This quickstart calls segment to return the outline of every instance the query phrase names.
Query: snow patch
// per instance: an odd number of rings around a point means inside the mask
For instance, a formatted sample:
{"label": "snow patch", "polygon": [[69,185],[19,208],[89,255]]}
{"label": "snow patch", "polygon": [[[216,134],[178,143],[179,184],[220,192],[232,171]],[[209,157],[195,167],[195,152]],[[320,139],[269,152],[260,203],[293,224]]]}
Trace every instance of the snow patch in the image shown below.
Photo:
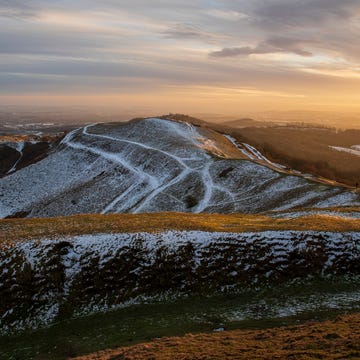
{"label": "snow patch", "polygon": [[360,156],[360,145],[354,145],[349,148],[340,147],[336,146],[329,146],[331,149],[342,152],[346,152],[356,156]]}

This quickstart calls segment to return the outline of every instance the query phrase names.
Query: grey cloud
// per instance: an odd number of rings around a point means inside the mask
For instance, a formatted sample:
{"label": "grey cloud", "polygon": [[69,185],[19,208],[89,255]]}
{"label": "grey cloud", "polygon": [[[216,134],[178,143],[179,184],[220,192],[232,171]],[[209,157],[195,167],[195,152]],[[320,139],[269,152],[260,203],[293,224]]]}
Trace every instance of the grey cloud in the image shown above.
{"label": "grey cloud", "polygon": [[291,52],[303,56],[310,56],[314,55],[309,51],[306,50],[302,47],[316,42],[312,41],[306,40],[281,37],[275,37],[277,38],[272,38],[261,44],[259,46],[264,48],[265,52],[267,50],[270,52]]}
{"label": "grey cloud", "polygon": [[14,0],[0,0],[0,17],[18,19],[23,19],[32,18],[37,16],[37,10],[35,6],[34,5],[30,5],[28,4],[29,2],[18,1]]}
{"label": "grey cloud", "polygon": [[162,33],[165,37],[170,38],[181,39],[185,39],[202,38],[207,37],[207,34],[200,29],[200,28],[194,25],[190,24],[175,24],[167,30]]}
{"label": "grey cloud", "polygon": [[360,5],[358,0],[279,0],[266,2],[265,5],[256,7],[253,13],[258,24],[262,26],[268,26],[283,27],[284,25],[293,26],[313,25],[317,26],[329,19],[347,20],[353,16],[353,10],[359,8]]}
{"label": "grey cloud", "polygon": [[0,54],[32,54],[49,55],[76,56],[80,57],[94,54],[112,47],[114,43],[123,44],[123,41],[116,36],[113,37],[94,32],[78,33],[56,31],[52,29],[45,32],[40,28],[31,27],[28,31],[19,30],[13,31],[4,29],[0,34]]}
{"label": "grey cloud", "polygon": [[192,84],[223,80],[228,78],[229,80],[234,77],[230,74],[229,67],[225,68],[220,64],[214,62],[210,64],[204,70],[204,65],[202,61],[185,61],[174,56],[171,60],[155,62],[151,61],[138,61],[134,60],[130,62],[118,60],[117,62],[100,59],[94,60],[82,60],[58,58],[55,57],[47,59],[29,58],[21,62],[11,61],[15,58],[9,55],[6,60],[1,65],[0,79],[4,80],[12,77],[26,83],[30,77],[35,85],[37,82],[36,78],[38,75],[40,83],[46,79],[52,79],[57,82],[64,79],[69,85],[75,83],[80,79],[88,77],[94,79],[98,78],[101,81],[116,79],[155,79],[161,82],[178,84],[183,83]]}
{"label": "grey cloud", "polygon": [[232,57],[241,55],[246,56],[253,54],[285,53],[293,53],[302,56],[308,57],[314,55],[309,51],[303,48],[304,45],[311,42],[298,39],[289,38],[282,37],[272,38],[260,43],[255,47],[240,47],[224,48],[219,51],[210,52],[210,56],[215,57]]}
{"label": "grey cloud", "polygon": [[202,7],[201,5],[188,1],[184,1],[174,0],[170,3],[164,0],[153,0],[150,5],[148,1],[140,0],[134,0],[126,2],[122,2],[117,0],[78,0],[74,1],[66,0],[26,0],[0,0],[0,17],[19,18],[23,18],[36,17],[39,12],[46,10],[59,10],[71,13],[80,12],[80,17],[82,11],[99,11],[103,13],[115,14],[118,12],[126,11],[130,13],[142,15],[146,17],[152,17],[153,19],[164,20],[171,18],[175,19],[179,17],[180,12],[187,15]]}
{"label": "grey cloud", "polygon": [[255,52],[255,48],[249,47],[233,47],[231,48],[223,48],[222,50],[218,51],[211,52],[209,55],[213,57],[230,57],[244,55],[249,55]]}
{"label": "grey cloud", "polygon": [[[121,70],[111,76],[105,76],[107,70],[99,70],[95,75],[85,71],[81,74],[73,74],[73,70],[56,70],[57,74],[62,71],[63,75],[48,73],[53,71],[45,66],[40,74],[35,70],[28,69],[26,73],[6,73],[0,72],[0,94],[8,95],[10,93],[57,93],[61,92],[68,93],[99,93],[130,92],[149,91],[153,92],[156,88],[163,86],[180,86],[203,85],[226,87],[236,87],[240,85],[245,88],[255,88],[260,87],[273,89],[276,82],[278,91],[285,91],[289,89],[289,79],[293,79],[293,92],[306,91],[313,85],[315,76],[319,84],[334,86],[334,80],[324,76],[311,74],[300,74],[290,69],[277,69],[273,68],[265,69],[258,68],[254,69],[227,66],[219,67],[208,66],[204,69],[204,65],[200,63],[192,68],[181,71],[174,71],[171,67],[163,71],[161,63],[157,69],[141,67],[141,71],[134,65],[132,69],[124,68],[124,72],[121,76]],[[26,70],[18,67],[17,70]]]}

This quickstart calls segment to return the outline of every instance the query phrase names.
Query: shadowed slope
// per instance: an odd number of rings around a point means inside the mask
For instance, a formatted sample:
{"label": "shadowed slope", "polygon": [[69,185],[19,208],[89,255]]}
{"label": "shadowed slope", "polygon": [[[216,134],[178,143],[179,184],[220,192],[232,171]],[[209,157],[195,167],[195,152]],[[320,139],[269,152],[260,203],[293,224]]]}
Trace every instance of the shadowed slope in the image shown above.
{"label": "shadowed slope", "polygon": [[250,215],[177,214],[172,213],[152,214],[88,215],[51,219],[16,219],[0,221],[1,234],[0,271],[0,315],[1,319],[0,334],[46,325],[55,321],[135,303],[140,299],[151,300],[154,296],[204,294],[222,291],[227,287],[236,289],[282,283],[312,277],[328,278],[332,276],[359,276],[360,223],[357,219],[349,218],[353,212],[343,217],[316,215],[289,220]]}

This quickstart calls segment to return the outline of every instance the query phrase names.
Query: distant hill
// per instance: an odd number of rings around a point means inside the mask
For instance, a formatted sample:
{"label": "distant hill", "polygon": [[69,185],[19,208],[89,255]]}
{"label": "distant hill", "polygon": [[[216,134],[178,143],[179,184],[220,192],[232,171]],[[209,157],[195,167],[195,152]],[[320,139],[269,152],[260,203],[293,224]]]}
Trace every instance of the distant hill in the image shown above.
{"label": "distant hill", "polygon": [[259,121],[249,118],[241,118],[243,119],[238,119],[224,122],[223,125],[236,128],[251,127],[267,127],[271,125],[273,123],[263,121]]}

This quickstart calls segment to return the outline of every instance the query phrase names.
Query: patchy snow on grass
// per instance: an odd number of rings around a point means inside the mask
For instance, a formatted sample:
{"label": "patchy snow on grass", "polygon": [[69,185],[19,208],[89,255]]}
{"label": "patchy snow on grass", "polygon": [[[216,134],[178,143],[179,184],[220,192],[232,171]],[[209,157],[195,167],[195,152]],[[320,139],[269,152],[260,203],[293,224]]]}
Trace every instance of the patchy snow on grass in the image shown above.
{"label": "patchy snow on grass", "polygon": [[[239,288],[315,276],[328,276],[342,274],[357,274],[358,264],[360,260],[360,232],[273,231],[236,233],[193,231],[168,231],[155,234],[143,233],[96,234],[64,237],[57,240],[43,240],[20,242],[0,253],[0,285],[4,290],[0,332],[4,333],[13,329],[17,330],[51,323],[64,308],[71,309],[74,314],[84,314],[119,307],[153,297],[171,293],[184,294],[189,288],[192,292],[208,283],[210,289]],[[27,279],[27,286],[21,286],[23,279]],[[28,315],[24,319],[24,308]]]}
{"label": "patchy snow on grass", "polygon": [[360,219],[360,211],[353,211],[349,212],[349,211],[344,212],[338,211],[333,211],[325,209],[323,210],[319,209],[315,209],[313,210],[309,210],[281,212],[270,212],[266,214],[274,218],[278,218],[295,219],[299,217],[307,216],[320,215],[324,215],[337,218],[354,219]]}
{"label": "patchy snow on grass", "polygon": [[[247,144],[240,146],[230,137],[202,132],[190,124],[152,118],[123,124],[104,124],[90,125],[70,132],[56,149],[43,160],[0,179],[0,218],[22,213],[30,217],[43,217],[90,213],[104,213],[125,212],[130,213],[172,211],[191,212],[217,212],[222,213],[237,212],[256,213],[269,210],[293,208],[297,206],[324,206],[321,204],[360,205],[359,195],[337,187],[325,186],[301,177],[279,172],[280,166],[269,161],[254,148]],[[237,148],[254,161],[228,158],[233,153],[240,154]],[[221,143],[222,138],[227,145]]]}
{"label": "patchy snow on grass", "polygon": [[346,152],[356,156],[360,156],[360,145],[354,145],[349,148],[340,147],[336,146],[329,146],[331,149],[342,152]]}

